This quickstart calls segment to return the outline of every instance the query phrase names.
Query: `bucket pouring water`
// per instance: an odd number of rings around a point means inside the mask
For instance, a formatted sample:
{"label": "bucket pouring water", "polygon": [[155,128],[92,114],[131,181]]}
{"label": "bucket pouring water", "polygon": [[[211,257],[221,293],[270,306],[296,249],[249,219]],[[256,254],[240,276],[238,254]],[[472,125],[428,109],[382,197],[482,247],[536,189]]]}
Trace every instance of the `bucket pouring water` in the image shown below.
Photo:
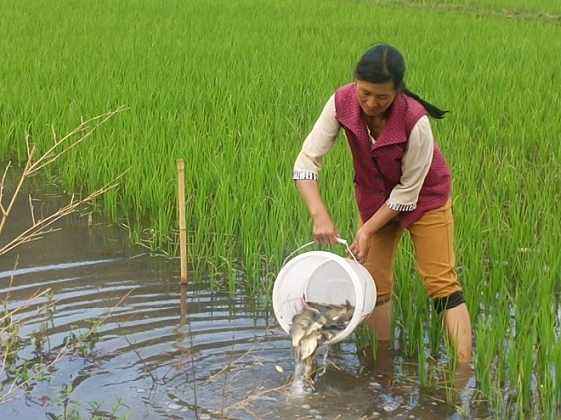
{"label": "bucket pouring water", "polygon": [[330,252],[320,251],[312,251],[304,253],[290,259],[297,252],[314,243],[310,242],[302,246],[288,256],[275,280],[272,297],[274,313],[281,328],[288,334],[291,326],[293,317],[302,310],[302,300],[324,304],[344,305],[348,301],[354,308],[354,313],[346,328],[325,344],[333,344],[341,341],[350,335],[354,330],[374,309],[376,301],[376,289],[374,281],[368,271],[354,258],[346,240],[338,237],[338,242],[346,247],[353,259],[345,258]]}

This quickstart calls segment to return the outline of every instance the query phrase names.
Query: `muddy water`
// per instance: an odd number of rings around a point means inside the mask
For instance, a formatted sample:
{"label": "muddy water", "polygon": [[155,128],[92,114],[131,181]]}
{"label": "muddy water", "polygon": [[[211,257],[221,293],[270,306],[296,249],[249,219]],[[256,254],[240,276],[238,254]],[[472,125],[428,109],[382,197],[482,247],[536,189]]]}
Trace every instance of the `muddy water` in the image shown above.
{"label": "muddy water", "polygon": [[[21,308],[16,318],[21,322],[20,336],[24,339],[16,364],[21,367],[25,360],[49,366],[42,376],[35,372],[22,388],[14,388],[10,400],[0,405],[0,419],[38,419],[80,413],[81,418],[123,416],[133,419],[236,418],[307,418],[342,419],[365,418],[442,418],[479,417],[472,404],[474,378],[470,378],[456,408],[445,403],[443,390],[419,386],[416,364],[395,353],[382,355],[373,368],[365,369],[358,360],[354,344],[350,340],[328,354],[328,366],[313,394],[302,397],[290,396],[287,387],[293,367],[290,341],[276,324],[270,308],[259,306],[241,291],[234,295],[210,290],[205,273],[190,273],[191,282],[187,291],[178,287],[178,260],[148,255],[143,250],[129,247],[126,235],[119,229],[98,224],[88,227],[87,218],[74,216],[59,225],[61,230],[19,249],[19,261],[15,268],[16,253],[0,258],[0,298],[8,301],[8,309]],[[28,213],[21,207],[11,228],[16,230],[28,222]],[[47,287],[53,293],[30,303],[28,297]],[[14,379],[2,373],[4,395]],[[96,334],[83,338],[97,322]],[[32,336],[40,337],[38,347]]]}

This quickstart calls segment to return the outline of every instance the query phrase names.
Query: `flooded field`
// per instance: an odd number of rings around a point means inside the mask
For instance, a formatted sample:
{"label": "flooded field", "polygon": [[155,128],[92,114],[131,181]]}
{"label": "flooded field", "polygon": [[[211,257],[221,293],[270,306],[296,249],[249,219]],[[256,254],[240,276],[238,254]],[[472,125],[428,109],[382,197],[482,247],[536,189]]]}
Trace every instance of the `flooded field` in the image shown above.
{"label": "flooded field", "polygon": [[[314,393],[302,397],[290,396],[288,386],[294,365],[289,339],[276,324],[271,308],[258,304],[241,291],[234,294],[210,291],[206,274],[191,272],[188,290],[178,285],[178,260],[146,254],[142,249],[129,248],[126,233],[118,228],[95,223],[88,227],[87,218],[75,216],[60,224],[60,230],[19,250],[18,264],[15,268],[16,253],[0,259],[0,295],[8,310],[20,308],[16,318],[20,324],[21,346],[13,367],[2,371],[2,395],[8,398],[0,406],[0,419],[79,418],[179,419],[188,418],[323,418],[327,419],[368,418],[437,418],[484,417],[484,409],[476,403],[475,377],[466,378],[455,406],[445,403],[446,394],[442,386],[420,387],[417,364],[396,352],[382,352],[374,365],[361,365],[353,341],[347,341],[327,354],[324,372]],[[22,206],[11,229],[16,229],[26,223],[27,213]],[[31,302],[28,297],[48,288],[52,291]],[[24,378],[25,365],[29,368]]]}
{"label": "flooded field", "polygon": [[[135,1],[98,0],[88,4],[87,13],[73,1],[4,0],[0,95],[6,103],[0,125],[0,159],[23,167],[30,151],[53,152],[43,174],[66,193],[88,194],[119,179],[119,185],[95,201],[97,211],[113,223],[126,222],[130,232],[95,224],[88,228],[88,215],[64,222],[63,230],[21,249],[17,268],[15,254],[0,259],[0,304],[13,313],[0,324],[1,363],[0,418],[62,418],[128,416],[132,418],[227,416],[231,418],[317,416],[329,418],[486,416],[476,408],[478,399],[485,399],[494,418],[561,418],[561,225],[557,203],[561,193],[561,143],[550,135],[560,131],[561,83],[559,0],[448,0],[296,1],[157,0]],[[430,125],[452,171],[456,266],[472,321],[474,341],[473,373],[455,381],[446,356],[440,318],[434,311],[415,267],[412,242],[405,238],[396,257],[394,298],[395,350],[366,369],[358,359],[353,338],[329,353],[326,373],[320,377],[316,393],[296,402],[285,393],[293,365],[288,337],[281,333],[267,304],[273,280],[287,255],[310,239],[310,220],[292,181],[293,163],[327,100],[336,88],[352,81],[355,64],[368,47],[382,41],[395,46],[406,56],[406,86],[449,112],[444,120]],[[353,240],[358,222],[353,189],[353,162],[342,138],[325,159],[321,195],[343,239]],[[185,160],[189,248],[194,261],[210,268],[191,273],[192,281],[182,303],[177,260],[151,256],[127,244],[139,243],[175,256],[176,213],[176,161]],[[77,148],[62,142],[104,116],[115,115]],[[457,399],[446,390],[454,382],[461,391]],[[16,225],[30,215],[15,210]]]}

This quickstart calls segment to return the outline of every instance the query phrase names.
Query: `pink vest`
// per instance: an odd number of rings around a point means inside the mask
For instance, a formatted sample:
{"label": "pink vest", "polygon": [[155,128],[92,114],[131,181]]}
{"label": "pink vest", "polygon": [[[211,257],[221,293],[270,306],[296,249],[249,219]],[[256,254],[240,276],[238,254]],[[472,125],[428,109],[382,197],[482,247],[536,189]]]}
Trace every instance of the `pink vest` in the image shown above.
{"label": "pink vest", "polygon": [[[397,95],[391,107],[385,126],[374,145],[370,141],[366,124],[362,117],[362,110],[357,100],[355,84],[351,83],[339,88],[335,94],[336,118],[345,131],[353,157],[355,173],[355,196],[363,222],[369,219],[388,199],[391,191],[399,182],[402,174],[401,161],[407,146],[411,130],[419,119],[428,113],[420,103],[402,93]],[[435,145],[432,164],[423,184],[415,211],[401,212],[398,218],[401,227],[406,228],[421,218],[425,212],[440,207],[446,203],[451,193],[451,174],[437,144]]]}

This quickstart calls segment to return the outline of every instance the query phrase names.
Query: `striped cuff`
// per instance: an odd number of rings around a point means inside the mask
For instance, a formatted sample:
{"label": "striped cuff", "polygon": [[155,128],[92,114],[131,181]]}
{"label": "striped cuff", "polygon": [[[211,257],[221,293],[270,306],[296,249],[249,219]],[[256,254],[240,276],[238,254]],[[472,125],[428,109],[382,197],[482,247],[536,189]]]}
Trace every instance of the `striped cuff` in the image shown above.
{"label": "striped cuff", "polygon": [[307,170],[294,170],[293,173],[293,180],[318,180],[318,175],[315,173],[311,171]]}
{"label": "striped cuff", "polygon": [[408,211],[412,211],[416,209],[417,203],[403,204],[398,203],[388,200],[386,203],[388,207],[395,211],[401,212]]}

